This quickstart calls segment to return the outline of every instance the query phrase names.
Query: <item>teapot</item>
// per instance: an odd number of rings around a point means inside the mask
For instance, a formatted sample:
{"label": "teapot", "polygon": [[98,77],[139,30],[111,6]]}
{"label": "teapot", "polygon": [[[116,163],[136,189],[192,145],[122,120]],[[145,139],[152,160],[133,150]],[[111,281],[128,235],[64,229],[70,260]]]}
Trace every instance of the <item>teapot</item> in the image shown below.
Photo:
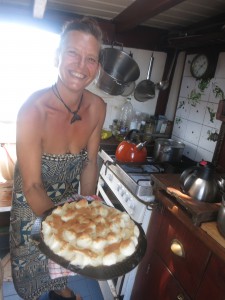
{"label": "teapot", "polygon": [[130,130],[124,139],[117,147],[115,155],[117,161],[125,163],[132,163],[130,162],[139,163],[143,163],[146,161],[147,155],[147,150],[145,146],[147,142],[148,141],[136,143],[136,137],[134,134],[139,132],[136,130]]}
{"label": "teapot", "polygon": [[180,179],[180,187],[183,193],[187,194],[193,198],[200,201],[214,203],[221,202],[221,196],[219,188],[218,180],[215,173],[214,166],[209,162],[202,160],[197,166],[191,167],[187,169],[181,174]]}

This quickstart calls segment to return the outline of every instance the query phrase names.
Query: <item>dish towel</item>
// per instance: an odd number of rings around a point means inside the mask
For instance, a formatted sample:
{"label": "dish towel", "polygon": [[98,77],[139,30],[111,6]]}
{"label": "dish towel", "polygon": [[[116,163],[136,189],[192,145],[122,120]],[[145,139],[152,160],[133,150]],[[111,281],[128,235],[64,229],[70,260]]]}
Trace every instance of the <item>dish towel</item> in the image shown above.
{"label": "dish towel", "polygon": [[73,276],[77,275],[77,274],[67,269],[66,269],[52,261],[53,260],[48,259],[48,264],[49,272],[51,279],[54,279],[60,277],[69,276]]}

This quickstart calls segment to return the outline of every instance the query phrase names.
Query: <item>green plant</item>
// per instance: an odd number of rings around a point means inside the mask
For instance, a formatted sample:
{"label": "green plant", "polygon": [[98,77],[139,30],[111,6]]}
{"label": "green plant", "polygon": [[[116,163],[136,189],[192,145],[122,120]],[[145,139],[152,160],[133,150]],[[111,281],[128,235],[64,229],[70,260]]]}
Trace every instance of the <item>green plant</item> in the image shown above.
{"label": "green plant", "polygon": [[198,87],[201,92],[205,92],[204,91],[208,86],[210,82],[211,79],[201,79],[199,83],[198,82]]}
{"label": "green plant", "polygon": [[188,100],[191,105],[195,107],[197,104],[198,103],[200,102],[201,98],[201,94],[200,92],[196,92],[196,91],[197,90],[193,89],[190,94],[189,96],[188,94]]}

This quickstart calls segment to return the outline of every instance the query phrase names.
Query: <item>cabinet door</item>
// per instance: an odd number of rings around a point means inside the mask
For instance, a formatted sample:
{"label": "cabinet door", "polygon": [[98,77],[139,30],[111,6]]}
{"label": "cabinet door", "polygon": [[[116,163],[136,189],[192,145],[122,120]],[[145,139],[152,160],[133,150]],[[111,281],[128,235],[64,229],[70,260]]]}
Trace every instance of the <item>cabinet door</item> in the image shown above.
{"label": "cabinet door", "polygon": [[[159,237],[155,246],[155,250],[162,259],[168,268],[184,289],[189,294],[190,298],[195,296],[207,264],[210,254],[210,252],[206,246],[196,237],[195,237],[194,233],[185,226],[169,211],[165,209],[163,220],[159,233],[158,232]],[[176,250],[180,248],[182,251],[178,251]],[[182,252],[183,250],[183,257],[181,252]]]}
{"label": "cabinet door", "polygon": [[160,258],[156,253],[152,253],[152,258],[149,264],[147,269],[148,275],[148,282],[145,286],[143,290],[140,289],[138,294],[133,294],[132,300],[172,300],[170,299],[177,300],[189,300],[191,299],[187,296],[177,280],[174,278],[168,269],[164,264]]}
{"label": "cabinet door", "polygon": [[214,299],[219,300],[225,300],[225,263],[220,260],[219,258],[214,255],[212,255],[206,272],[204,276],[201,284],[197,294],[196,300],[210,300]]}
{"label": "cabinet door", "polygon": [[143,296],[147,297],[148,296],[149,280],[149,266],[155,243],[157,238],[158,238],[158,234],[160,227],[162,219],[162,215],[160,209],[154,207],[151,217],[146,236],[147,238],[147,249],[145,255],[139,265],[138,268],[132,293],[131,299],[133,300],[142,299]]}

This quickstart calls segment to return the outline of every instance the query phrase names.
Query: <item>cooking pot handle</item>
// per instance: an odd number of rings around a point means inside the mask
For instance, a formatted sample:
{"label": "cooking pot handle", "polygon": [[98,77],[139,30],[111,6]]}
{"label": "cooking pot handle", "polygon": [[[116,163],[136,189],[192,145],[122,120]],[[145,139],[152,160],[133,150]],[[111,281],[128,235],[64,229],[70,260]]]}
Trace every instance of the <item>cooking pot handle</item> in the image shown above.
{"label": "cooking pot handle", "polygon": [[171,146],[164,146],[166,147],[162,148],[162,152],[164,153],[168,153],[172,150]]}

